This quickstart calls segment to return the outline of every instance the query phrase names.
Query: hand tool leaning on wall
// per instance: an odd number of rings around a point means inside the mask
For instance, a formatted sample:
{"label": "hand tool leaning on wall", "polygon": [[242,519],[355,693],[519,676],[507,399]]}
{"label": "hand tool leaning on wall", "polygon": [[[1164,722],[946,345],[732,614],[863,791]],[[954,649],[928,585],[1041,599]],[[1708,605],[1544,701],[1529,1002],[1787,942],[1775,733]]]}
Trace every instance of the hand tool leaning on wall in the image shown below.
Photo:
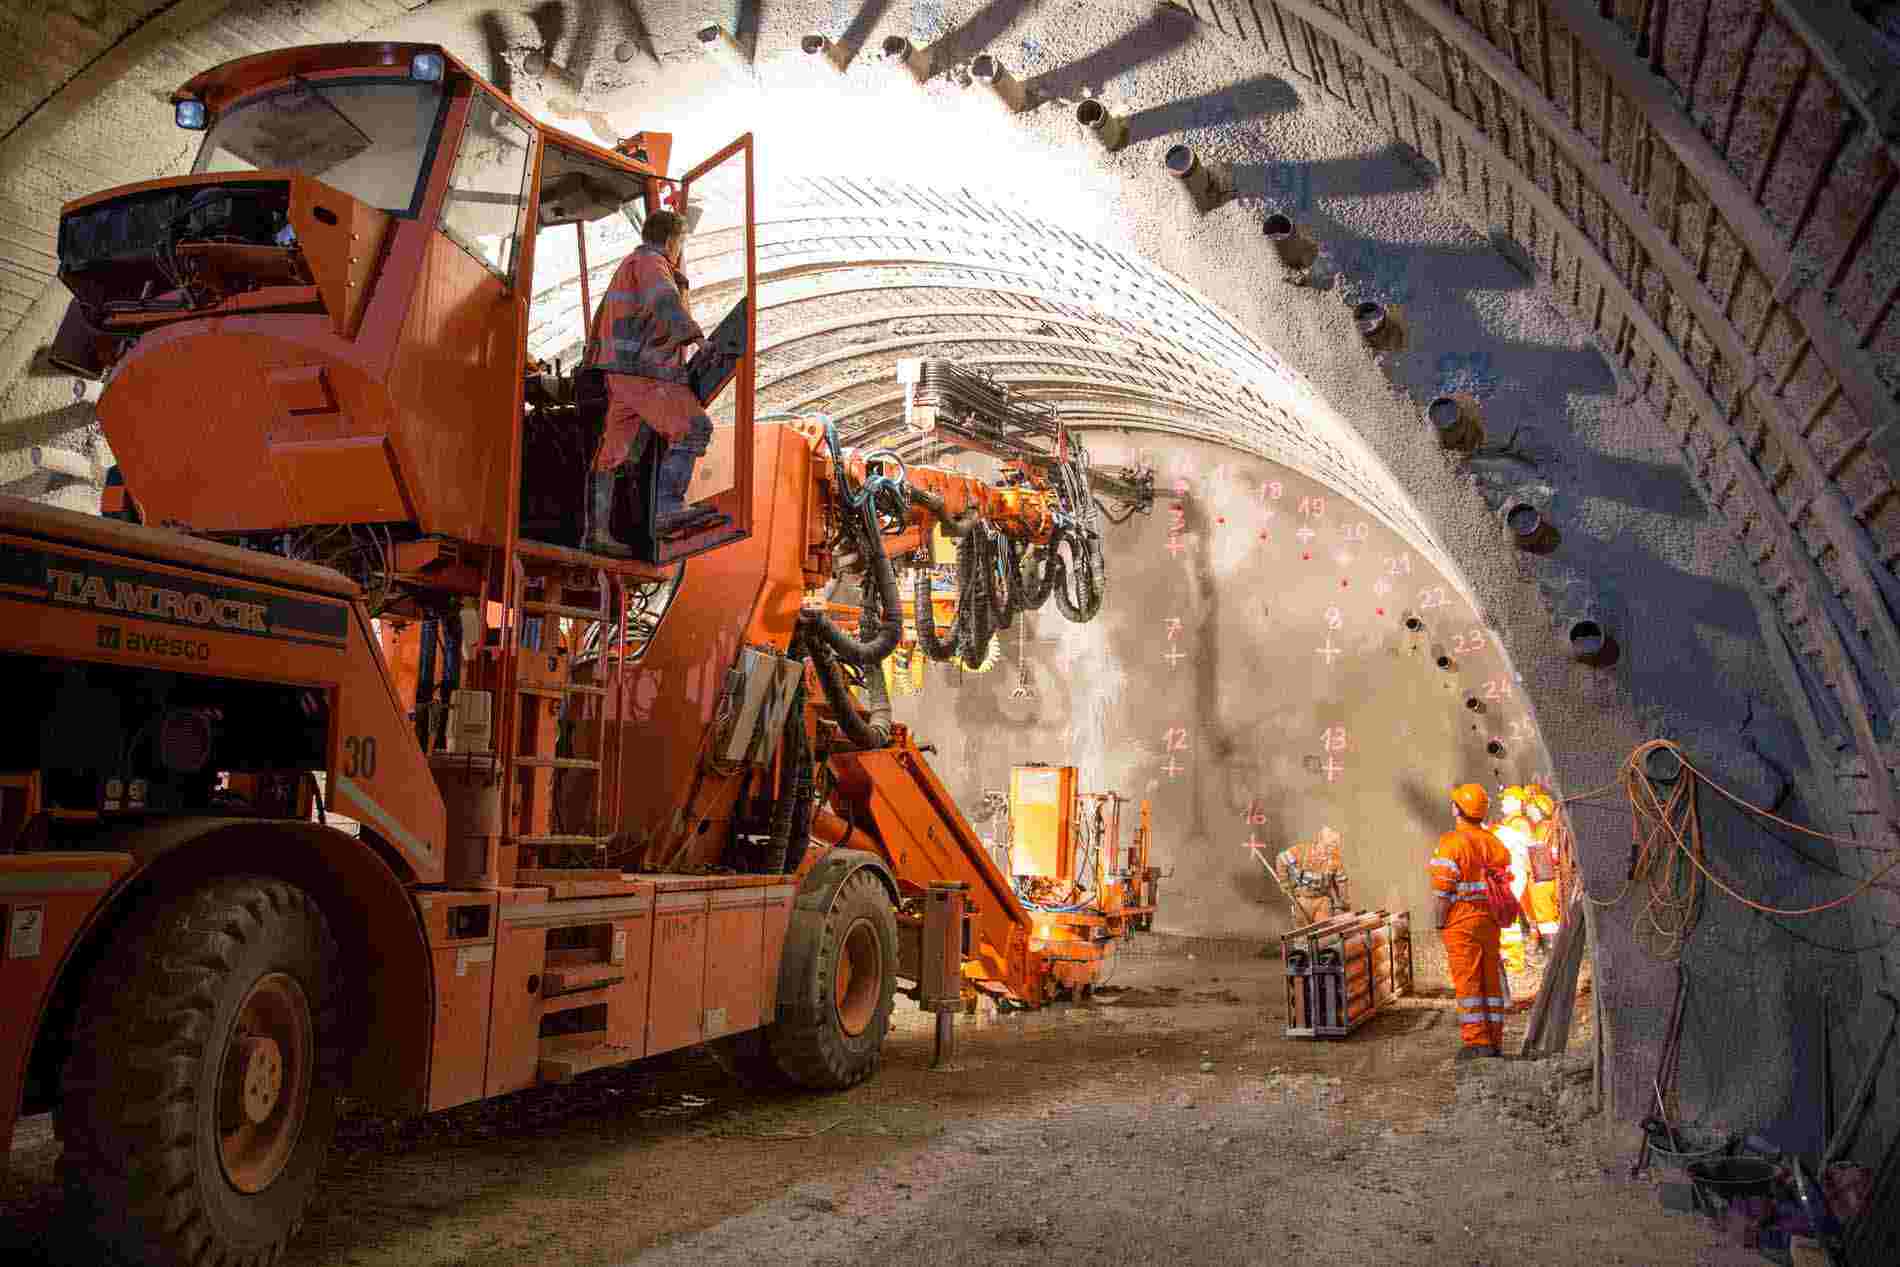
{"label": "hand tool leaning on wall", "polygon": [[1848,1113],[1831,1138],[1821,1159],[1820,1172],[1823,1176],[1830,1165],[1838,1161],[1851,1145],[1865,1116],[1887,1053],[1900,1029],[1900,996],[1888,990],[1876,990],[1877,997],[1892,1006],[1893,1010],[1885,1036],[1872,1054]]}
{"label": "hand tool leaning on wall", "polygon": [[[1648,1169],[1652,1139],[1652,1126],[1660,1127],[1667,1137],[1674,1152],[1681,1153],[1682,1147],[1669,1118],[1662,1086],[1671,1070],[1678,1052],[1687,982],[1679,961],[1677,967],[1677,985],[1664,1043],[1652,1083],[1657,1116],[1645,1119],[1641,1125],[1642,1141],[1638,1155],[1630,1169],[1629,1176],[1633,1179]],[[1699,1212],[1702,1207],[1700,1193],[1692,1187],[1692,1201]]]}

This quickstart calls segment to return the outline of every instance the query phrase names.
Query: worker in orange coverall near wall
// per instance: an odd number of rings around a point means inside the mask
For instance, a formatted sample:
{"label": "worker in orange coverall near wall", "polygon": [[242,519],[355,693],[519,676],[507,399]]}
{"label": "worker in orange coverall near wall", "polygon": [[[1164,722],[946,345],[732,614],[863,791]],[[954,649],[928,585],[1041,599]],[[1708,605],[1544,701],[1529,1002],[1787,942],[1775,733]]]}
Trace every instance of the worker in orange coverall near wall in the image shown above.
{"label": "worker in orange coverall near wall", "polygon": [[661,209],[648,216],[642,227],[643,244],[620,264],[596,314],[590,334],[588,361],[607,370],[609,402],[601,445],[592,468],[583,549],[626,558],[632,551],[612,537],[608,529],[615,470],[632,455],[642,425],[665,438],[669,445],[656,474],[655,526],[661,532],[684,515],[684,498],[696,460],[706,451],[714,425],[691,389],[686,368],[692,348],[706,337],[685,306],[686,280],[680,268],[687,228],[683,215]]}
{"label": "worker in orange coverall near wall", "polygon": [[1508,871],[1512,862],[1507,848],[1482,825],[1490,799],[1481,785],[1467,783],[1452,790],[1453,829],[1441,836],[1430,862],[1430,878],[1436,897],[1437,924],[1445,947],[1456,994],[1463,1046],[1457,1058],[1494,1057],[1501,1055],[1502,1025],[1509,1001],[1505,994],[1500,955],[1500,927],[1492,917],[1486,897],[1486,874],[1492,871]]}

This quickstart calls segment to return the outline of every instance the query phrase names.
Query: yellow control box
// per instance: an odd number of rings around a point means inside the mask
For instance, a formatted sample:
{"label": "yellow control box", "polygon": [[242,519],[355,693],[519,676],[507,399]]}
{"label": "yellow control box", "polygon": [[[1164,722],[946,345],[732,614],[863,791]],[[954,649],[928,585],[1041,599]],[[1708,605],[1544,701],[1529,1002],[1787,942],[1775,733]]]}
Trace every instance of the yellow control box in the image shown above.
{"label": "yellow control box", "polygon": [[1014,875],[1070,879],[1074,871],[1073,836],[1076,781],[1076,767],[1024,766],[1012,768],[1009,800],[1012,868]]}

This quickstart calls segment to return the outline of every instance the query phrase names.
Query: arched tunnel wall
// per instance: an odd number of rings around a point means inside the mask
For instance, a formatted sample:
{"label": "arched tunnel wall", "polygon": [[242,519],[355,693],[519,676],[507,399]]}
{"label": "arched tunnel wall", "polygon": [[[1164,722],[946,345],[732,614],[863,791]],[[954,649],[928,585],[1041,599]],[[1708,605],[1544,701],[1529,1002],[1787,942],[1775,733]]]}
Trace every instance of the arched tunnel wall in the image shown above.
{"label": "arched tunnel wall", "polygon": [[[90,408],[36,357],[64,308],[49,239],[59,201],[96,188],[178,170],[190,154],[159,102],[190,73],[247,51],[326,38],[440,39],[540,113],[598,137],[651,125],[715,146],[743,125],[760,133],[765,405],[827,408],[865,423],[890,413],[889,360],[933,348],[966,354],[1098,425],[1153,431],[1098,441],[1151,447],[1163,463],[1321,481],[1439,569],[1518,676],[1561,791],[1601,787],[1636,742],[1666,734],[1735,792],[1817,827],[1891,845],[1895,500],[1891,495],[1895,171],[1872,71],[1779,0],[1760,24],[1728,2],[1670,4],[1666,31],[1642,32],[1644,6],[1415,3],[976,3],[543,5],[519,12],[455,0],[341,0],[288,10],[256,0],[111,7],[77,0],[48,20],[82,32],[49,42],[16,29],[13,64],[34,67],[0,104],[0,411],[11,444],[85,445]],[[1681,1097],[1690,1117],[1813,1136],[1819,986],[1835,989],[1837,1070],[1861,1068],[1869,987],[1892,980],[1893,889],[1834,917],[1774,922],[1716,897],[1682,959],[1693,981]],[[1138,624],[1168,602],[1186,603],[1236,679],[1195,699],[1183,728],[1226,737],[1273,779],[1253,672],[1283,676],[1315,617],[1281,562],[1262,555],[1193,575],[1152,541],[1163,511],[1115,559],[1102,629],[1120,668],[1049,684],[1073,715],[1112,705],[1102,683],[1123,675],[1119,738],[1102,740],[1103,778],[1140,794],[1133,762],[1166,744]],[[1395,727],[1387,750],[1361,752],[1377,794],[1351,806],[1302,783],[1274,785],[1290,816],[1355,811],[1397,886],[1427,847],[1406,788],[1439,786],[1464,758],[1399,743],[1401,714],[1433,715],[1384,664],[1352,706]],[[1642,944],[1628,903],[1598,915],[1596,952],[1619,1111],[1641,1114],[1676,971]],[[1179,777],[1156,791],[1161,822],[1196,825],[1176,861],[1182,928],[1238,929],[1242,908],[1216,900],[1247,839],[1211,817],[1232,790],[1217,780],[1188,800]],[[1793,908],[1847,887],[1717,805],[1705,806],[1710,863],[1745,892]],[[1426,398],[1452,386],[1474,391],[1503,450],[1469,462],[1442,453],[1420,419]],[[921,87],[861,55],[840,75],[796,52],[813,31],[863,53],[893,31],[934,49],[940,74]],[[1627,821],[1611,807],[1577,811],[1591,891],[1614,896],[1628,868]],[[1316,287],[1283,285],[1258,230],[1266,208],[1293,214],[1324,246]],[[1189,212],[1158,159],[1176,141],[1228,166],[1235,195],[1205,217]],[[1496,514],[1507,495],[1535,500],[1564,532],[1556,553],[1535,559],[1504,546]],[[955,72],[984,50],[1015,66],[1042,102],[1014,119]],[[1375,358],[1351,326],[1350,302],[1369,297],[1404,306],[1410,346]],[[1561,634],[1586,612],[1616,632],[1625,657],[1609,671],[1571,662]],[[1109,156],[1077,130],[1070,111],[1086,89],[1130,121],[1131,145]],[[703,62],[693,32],[711,20],[738,31],[760,87]],[[87,505],[87,486],[50,488],[5,454],[5,487]],[[1189,512],[1239,520],[1245,485],[1214,482]],[[1867,856],[1820,847],[1818,862],[1863,875]],[[1267,613],[1250,625],[1248,586],[1270,590]],[[960,795],[994,777],[981,761]],[[1193,545],[1223,560],[1216,531]]]}

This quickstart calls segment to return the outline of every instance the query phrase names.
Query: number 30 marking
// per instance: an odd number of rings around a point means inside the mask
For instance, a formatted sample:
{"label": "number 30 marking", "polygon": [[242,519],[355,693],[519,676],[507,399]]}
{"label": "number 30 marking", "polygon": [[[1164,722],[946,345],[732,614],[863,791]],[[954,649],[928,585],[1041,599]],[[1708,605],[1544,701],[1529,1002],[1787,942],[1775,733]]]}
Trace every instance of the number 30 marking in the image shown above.
{"label": "number 30 marking", "polygon": [[374,776],[377,762],[377,745],[374,737],[349,736],[344,739],[345,761],[342,773],[346,777],[370,778]]}

